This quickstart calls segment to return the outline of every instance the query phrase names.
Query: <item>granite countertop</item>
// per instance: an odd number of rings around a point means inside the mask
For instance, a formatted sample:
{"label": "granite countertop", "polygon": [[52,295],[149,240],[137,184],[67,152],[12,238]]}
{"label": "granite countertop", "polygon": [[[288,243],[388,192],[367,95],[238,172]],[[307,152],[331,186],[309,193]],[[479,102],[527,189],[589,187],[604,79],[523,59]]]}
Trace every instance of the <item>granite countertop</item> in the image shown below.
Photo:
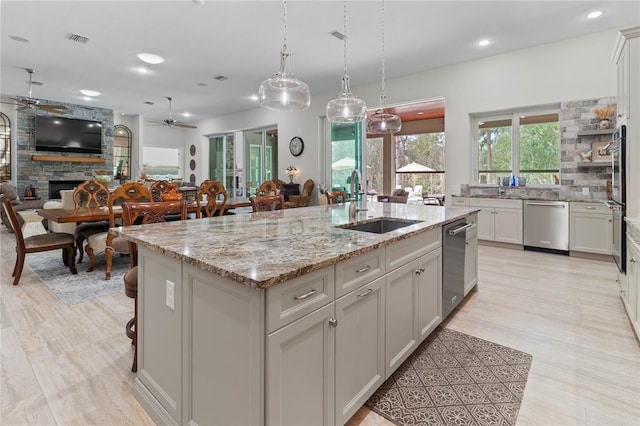
{"label": "granite countertop", "polygon": [[533,194],[523,192],[525,191],[512,190],[500,195],[497,194],[497,188],[494,194],[489,193],[465,195],[452,195],[452,197],[475,198],[487,198],[504,199],[527,200],[552,201],[584,202],[589,203],[603,203],[606,199],[601,200],[593,199],[589,200],[582,198],[576,198],[568,196],[561,196],[558,191],[539,192]]}
{"label": "granite countertop", "polygon": [[362,221],[380,217],[419,220],[423,222],[383,234],[347,230],[335,227],[348,223],[349,204],[327,205],[251,214],[242,214],[164,223],[112,228],[112,232],[151,250],[161,253],[253,288],[264,289],[305,274],[421,233],[463,217],[478,210],[474,208],[458,208],[387,203],[363,203],[356,203],[360,207],[367,207],[369,211],[358,213],[357,220]]}

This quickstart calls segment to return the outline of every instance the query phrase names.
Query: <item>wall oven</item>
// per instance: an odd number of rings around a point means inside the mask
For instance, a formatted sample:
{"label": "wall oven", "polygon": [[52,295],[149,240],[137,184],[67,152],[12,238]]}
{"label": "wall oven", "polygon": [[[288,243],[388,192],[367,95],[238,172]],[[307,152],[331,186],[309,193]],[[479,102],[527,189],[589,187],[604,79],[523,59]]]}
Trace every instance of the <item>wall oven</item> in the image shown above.
{"label": "wall oven", "polygon": [[625,162],[626,160],[626,126],[622,125],[613,135],[613,137],[607,149],[611,152],[612,170],[612,192],[611,199],[606,202],[612,212],[613,239],[612,244],[612,250],[614,259],[620,271],[624,273],[626,268],[626,223],[624,219],[626,214]]}

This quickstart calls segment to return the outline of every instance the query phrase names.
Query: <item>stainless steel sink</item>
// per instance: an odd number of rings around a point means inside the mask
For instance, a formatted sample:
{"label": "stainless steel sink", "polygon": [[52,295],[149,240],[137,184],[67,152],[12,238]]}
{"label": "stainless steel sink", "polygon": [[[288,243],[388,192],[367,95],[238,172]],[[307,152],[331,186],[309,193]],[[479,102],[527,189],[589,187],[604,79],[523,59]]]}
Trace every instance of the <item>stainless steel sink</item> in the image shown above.
{"label": "stainless steel sink", "polygon": [[358,231],[381,234],[422,222],[419,220],[413,220],[390,218],[377,218],[369,220],[337,226],[339,228]]}

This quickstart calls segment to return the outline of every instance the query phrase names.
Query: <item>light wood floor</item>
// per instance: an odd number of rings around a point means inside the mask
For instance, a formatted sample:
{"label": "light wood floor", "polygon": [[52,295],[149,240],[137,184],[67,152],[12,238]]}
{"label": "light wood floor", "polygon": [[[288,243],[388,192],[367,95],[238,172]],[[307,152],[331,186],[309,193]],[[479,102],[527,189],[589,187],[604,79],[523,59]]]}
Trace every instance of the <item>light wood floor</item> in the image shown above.
{"label": "light wood floor", "polygon": [[[640,348],[625,314],[615,282],[615,264],[539,253],[482,246],[479,250],[479,287],[447,321],[450,328],[533,354],[533,361],[517,425],[640,425]],[[139,425],[154,424],[132,396],[132,385],[135,375],[130,372],[132,348],[124,333],[124,325],[133,313],[132,301],[122,293],[106,296],[73,306],[66,306],[55,297],[27,267],[18,286],[13,288],[10,277],[15,257],[14,237],[3,228],[0,232],[0,290],[1,350],[0,425]],[[390,423],[365,409],[360,409],[349,425],[376,425]]]}

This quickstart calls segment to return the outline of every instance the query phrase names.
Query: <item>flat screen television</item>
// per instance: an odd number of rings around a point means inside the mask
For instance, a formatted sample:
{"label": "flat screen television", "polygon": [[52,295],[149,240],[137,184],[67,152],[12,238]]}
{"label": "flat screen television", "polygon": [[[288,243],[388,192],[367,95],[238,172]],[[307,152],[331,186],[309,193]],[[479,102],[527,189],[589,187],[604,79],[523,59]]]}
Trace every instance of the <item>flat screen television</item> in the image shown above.
{"label": "flat screen television", "polygon": [[52,151],[81,153],[102,154],[102,123],[97,121],[51,116],[36,116],[36,142],[35,147],[37,151]]}

